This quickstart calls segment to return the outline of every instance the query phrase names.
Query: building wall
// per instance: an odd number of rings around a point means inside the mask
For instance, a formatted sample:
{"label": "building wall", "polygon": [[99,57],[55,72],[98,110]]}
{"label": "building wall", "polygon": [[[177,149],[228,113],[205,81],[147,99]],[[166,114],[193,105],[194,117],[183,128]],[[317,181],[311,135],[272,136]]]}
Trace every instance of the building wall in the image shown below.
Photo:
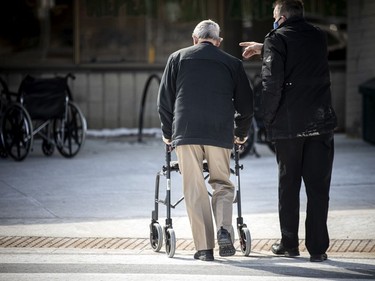
{"label": "building wall", "polygon": [[362,135],[362,97],[359,92],[358,88],[360,84],[370,79],[375,77],[375,34],[374,30],[375,22],[375,1],[371,0],[348,0],[348,41],[347,64],[346,97],[346,104],[345,108],[346,112],[346,134],[358,137]]}
{"label": "building wall", "polygon": [[[65,76],[67,72],[71,71],[75,76],[76,80],[69,80],[69,85],[73,95],[74,101],[76,102],[86,118],[89,129],[138,128],[140,116],[142,98],[146,94],[143,118],[143,128],[156,128],[161,127],[156,108],[156,102],[159,83],[156,79],[151,79],[148,90],[145,94],[145,85],[150,76],[155,74],[161,78],[164,66],[154,67],[154,68],[138,70],[126,69],[89,69],[58,71],[53,71],[49,70],[34,72],[30,70],[14,70],[5,75],[4,77],[12,91],[17,92],[19,86],[25,74],[30,74],[36,77],[52,77],[56,75]],[[330,66],[331,70],[332,89],[333,105],[338,116],[339,122],[339,130],[342,131],[345,123],[345,82],[345,65],[336,63]],[[260,72],[261,67],[260,63],[256,64],[252,63],[246,63],[245,68],[250,79]]]}

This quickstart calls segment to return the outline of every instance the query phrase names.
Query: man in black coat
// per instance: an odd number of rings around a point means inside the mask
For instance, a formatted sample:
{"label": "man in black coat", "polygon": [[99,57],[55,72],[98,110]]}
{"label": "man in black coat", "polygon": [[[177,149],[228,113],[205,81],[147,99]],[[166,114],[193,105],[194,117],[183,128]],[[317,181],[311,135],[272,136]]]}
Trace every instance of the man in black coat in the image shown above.
{"label": "man in black coat", "polygon": [[177,51],[170,55],[161,80],[157,102],[164,142],[175,147],[183,182],[183,190],[187,211],[191,226],[196,252],[193,258],[208,261],[214,260],[213,251],[215,244],[214,229],[210,202],[203,173],[203,160],[207,160],[210,175],[209,182],[213,190],[212,201],[212,208],[216,224],[220,256],[230,256],[236,254],[233,245],[232,208],[234,196],[234,186],[230,180],[230,156],[233,143],[243,144],[246,140],[253,114],[253,98],[252,91],[241,61],[218,48],[222,40],[219,36],[220,29],[217,23],[210,20],[206,20],[199,23],[194,30],[192,37],[194,45]]}
{"label": "man in black coat", "polygon": [[326,251],[329,246],[329,238],[327,224],[330,185],[334,152],[333,131],[336,126],[336,116],[331,104],[330,77],[327,54],[327,46],[325,34],[320,30],[306,22],[303,16],[304,12],[302,0],[279,0],[274,3],[274,29],[266,36],[263,44],[255,42],[243,42],[239,44],[246,47],[242,56],[248,58],[255,54],[262,54],[263,59],[262,72],[262,106],[267,134],[267,138],[275,144],[277,161],[279,168],[279,215],[281,231],[281,243],[271,246],[274,254],[289,256],[299,256],[299,241],[298,234],[299,222],[300,192],[302,178],[307,192],[306,247],[310,254],[310,261],[322,261],[327,259]]}

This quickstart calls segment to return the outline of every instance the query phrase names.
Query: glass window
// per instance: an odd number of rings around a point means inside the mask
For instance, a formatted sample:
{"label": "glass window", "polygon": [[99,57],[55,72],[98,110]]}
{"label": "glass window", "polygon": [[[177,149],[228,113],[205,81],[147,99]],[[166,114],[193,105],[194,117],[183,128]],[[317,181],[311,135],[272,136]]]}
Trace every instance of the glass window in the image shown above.
{"label": "glass window", "polygon": [[0,59],[6,63],[16,62],[24,64],[27,63],[35,63],[52,61],[59,62],[73,59],[73,15],[72,0],[14,0],[10,1],[2,1],[0,12]]}
{"label": "glass window", "polygon": [[[156,63],[164,64],[171,53],[178,49],[192,44],[191,34],[197,22],[209,18],[218,22],[221,26],[223,41],[222,48],[233,55],[241,58],[241,50],[237,43],[241,41],[263,41],[264,37],[272,28],[272,0],[107,0],[14,0],[10,1],[2,1],[0,12],[0,61],[5,64],[22,66],[26,64],[47,65],[98,64],[137,64],[144,65]],[[304,0],[307,19],[320,26],[328,33],[330,52],[335,52],[340,60],[346,47],[346,0],[325,1],[315,0]]]}
{"label": "glass window", "polygon": [[79,30],[80,50],[80,62],[88,63],[93,62],[115,62],[144,63],[165,62],[165,57],[178,48],[184,46],[191,45],[191,32],[197,21],[206,18],[207,12],[207,1],[197,0],[112,0],[87,0],[81,2],[79,9],[79,16],[80,26]]}

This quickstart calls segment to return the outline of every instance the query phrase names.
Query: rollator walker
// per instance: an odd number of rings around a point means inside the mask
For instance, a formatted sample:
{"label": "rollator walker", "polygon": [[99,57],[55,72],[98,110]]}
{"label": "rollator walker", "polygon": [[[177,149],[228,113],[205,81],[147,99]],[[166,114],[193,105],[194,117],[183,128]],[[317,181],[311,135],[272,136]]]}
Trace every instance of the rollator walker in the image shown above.
{"label": "rollator walker", "polygon": [[[172,146],[166,145],[165,149],[166,151],[165,164],[156,176],[155,187],[154,210],[152,211],[150,227],[150,244],[154,252],[159,252],[163,245],[163,241],[164,239],[166,253],[171,259],[174,255],[176,250],[176,237],[172,222],[171,212],[171,208],[175,208],[178,204],[184,200],[183,196],[173,204],[171,202],[171,191],[172,187],[171,182],[171,172],[174,171],[179,172],[179,166],[178,161],[171,161]],[[240,171],[244,166],[239,164],[241,145],[234,145],[233,151],[234,157],[234,169],[231,168],[231,174],[235,175],[236,179],[235,185],[236,195],[233,203],[237,203],[237,210],[238,214],[237,221],[237,229],[240,245],[241,252],[246,256],[249,256],[251,249],[251,237],[250,232],[247,226],[243,221],[241,207]],[[165,225],[163,228],[158,221],[159,219],[159,205],[160,203],[166,206],[166,214]],[[166,178],[166,195],[164,200],[160,199],[159,200],[160,180],[161,175]],[[206,180],[209,176],[209,170],[206,160],[203,163],[203,172],[206,173],[205,178]],[[212,198],[212,194],[209,191],[208,193]]]}

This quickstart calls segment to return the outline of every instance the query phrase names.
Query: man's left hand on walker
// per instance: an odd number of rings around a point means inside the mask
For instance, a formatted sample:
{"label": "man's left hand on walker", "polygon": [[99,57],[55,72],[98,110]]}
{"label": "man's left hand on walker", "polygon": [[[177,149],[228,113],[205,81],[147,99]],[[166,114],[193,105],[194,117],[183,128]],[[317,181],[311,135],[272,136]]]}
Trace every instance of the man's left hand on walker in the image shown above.
{"label": "man's left hand on walker", "polygon": [[235,136],[234,141],[234,143],[238,145],[242,145],[247,141],[248,137],[239,137]]}
{"label": "man's left hand on walker", "polygon": [[165,144],[170,145],[172,144],[172,140],[164,137],[163,135],[162,138],[162,139]]}

